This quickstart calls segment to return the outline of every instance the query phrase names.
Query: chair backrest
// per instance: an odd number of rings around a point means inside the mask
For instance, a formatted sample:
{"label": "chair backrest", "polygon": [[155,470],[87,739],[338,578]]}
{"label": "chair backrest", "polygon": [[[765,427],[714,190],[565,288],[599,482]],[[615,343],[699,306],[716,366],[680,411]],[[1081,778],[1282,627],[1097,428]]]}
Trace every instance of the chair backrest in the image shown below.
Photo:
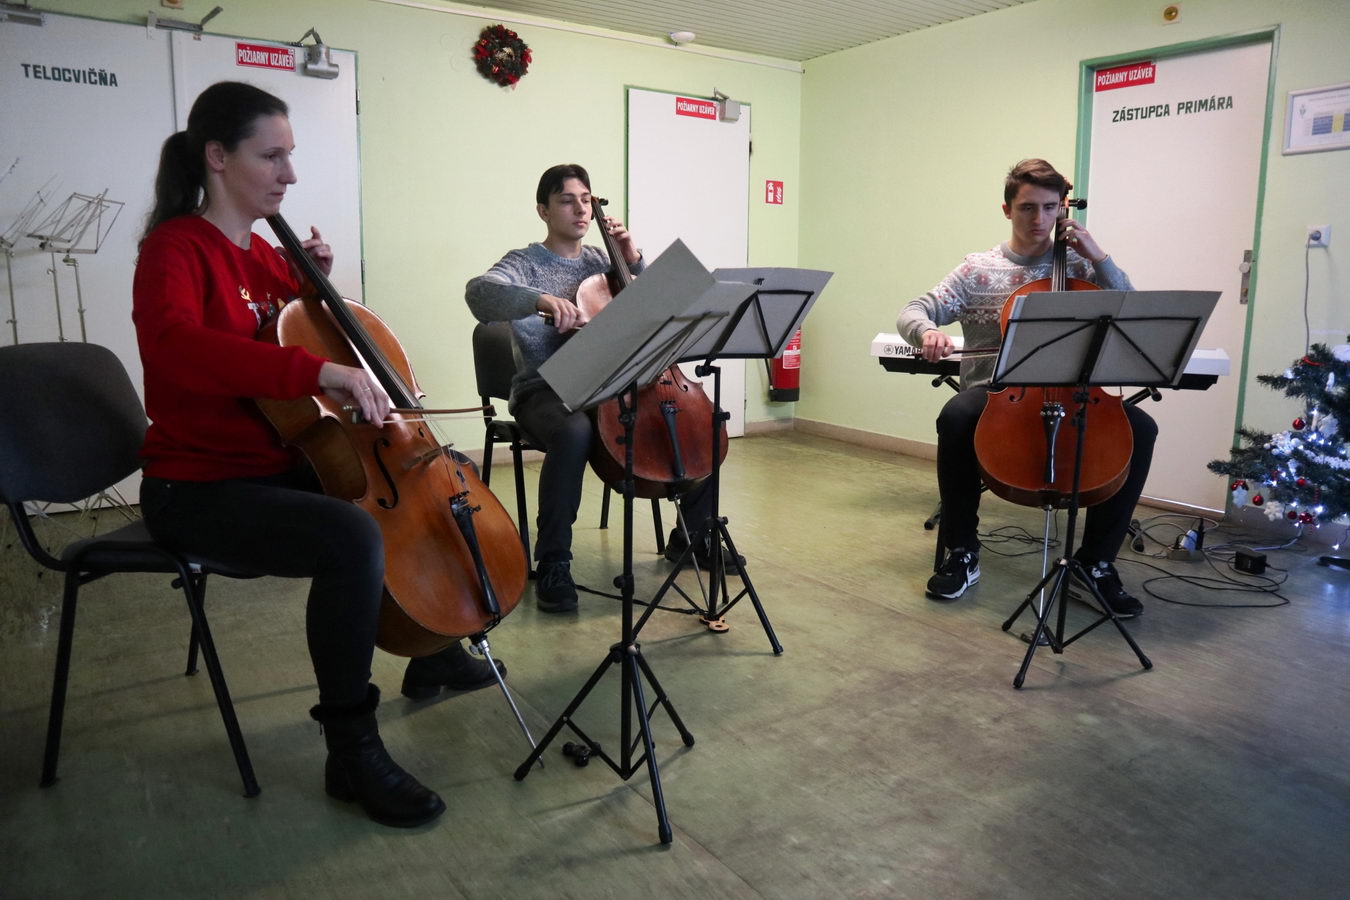
{"label": "chair backrest", "polygon": [[473,331],[472,340],[475,370],[478,393],[485,401],[492,398],[509,399],[512,380],[515,374],[515,363],[512,349],[510,324],[506,322],[478,323]]}
{"label": "chair backrest", "polygon": [[138,395],[120,360],[107,348],[93,344],[64,342],[24,344],[0,347],[0,491],[0,498],[9,503],[40,501],[72,503],[99,493],[134,472],[139,466],[139,453],[148,423]]}

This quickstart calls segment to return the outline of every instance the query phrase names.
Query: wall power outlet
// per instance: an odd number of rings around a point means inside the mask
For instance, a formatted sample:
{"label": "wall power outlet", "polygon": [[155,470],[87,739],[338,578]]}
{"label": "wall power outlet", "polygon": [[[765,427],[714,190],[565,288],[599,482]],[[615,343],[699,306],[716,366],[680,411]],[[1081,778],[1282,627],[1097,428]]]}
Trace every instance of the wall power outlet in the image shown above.
{"label": "wall power outlet", "polygon": [[1318,247],[1324,248],[1329,247],[1331,225],[1319,225],[1313,226],[1309,225],[1307,229],[1307,247]]}

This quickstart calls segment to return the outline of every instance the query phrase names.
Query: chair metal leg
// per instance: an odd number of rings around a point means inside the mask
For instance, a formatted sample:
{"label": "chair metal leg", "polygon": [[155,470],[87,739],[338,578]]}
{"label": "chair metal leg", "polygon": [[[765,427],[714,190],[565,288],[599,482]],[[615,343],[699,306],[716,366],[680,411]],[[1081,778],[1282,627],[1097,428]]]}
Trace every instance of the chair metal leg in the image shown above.
{"label": "chair metal leg", "polygon": [[531,558],[530,536],[528,520],[528,511],[523,466],[523,458],[522,449],[519,442],[512,442],[511,447],[512,452],[517,508],[518,528],[528,566]]}
{"label": "chair metal leg", "polygon": [[220,712],[244,787],[244,796],[257,797],[260,792],[242,735],[209,629],[204,609],[206,574],[194,575],[184,567],[180,571],[185,594],[194,625],[194,634],[198,637],[202,656],[205,663]]}
{"label": "chair metal leg", "polygon": [[485,445],[483,453],[483,459],[480,476],[484,486],[490,486],[490,479],[491,475],[494,446],[495,442],[490,430],[489,430],[485,437]]}
{"label": "chair metal leg", "polygon": [[[653,498],[652,503],[653,518],[655,535],[658,555],[665,552],[665,538],[659,499]],[[605,486],[603,491],[602,506],[599,528],[607,530],[611,495],[611,490],[610,486]]]}
{"label": "chair metal leg", "polygon": [[194,625],[191,629],[187,662],[184,674],[186,678],[197,674],[197,663],[199,642],[197,633]]}
{"label": "chair metal leg", "polygon": [[80,574],[76,571],[68,571],[65,580],[59,636],[42,773],[40,786],[49,787],[57,781],[56,773],[61,737],[69,668],[71,658],[78,589],[80,585]]}
{"label": "chair metal leg", "polygon": [[659,499],[652,498],[652,507],[655,535],[658,554],[663,554],[665,550],[665,539]]}

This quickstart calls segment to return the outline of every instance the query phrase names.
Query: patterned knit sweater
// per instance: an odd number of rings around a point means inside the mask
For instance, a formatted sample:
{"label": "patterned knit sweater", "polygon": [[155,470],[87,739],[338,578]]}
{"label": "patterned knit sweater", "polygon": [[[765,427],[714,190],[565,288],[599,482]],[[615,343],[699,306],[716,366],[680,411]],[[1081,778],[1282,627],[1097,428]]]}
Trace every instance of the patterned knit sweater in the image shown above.
{"label": "patterned knit sweater", "polygon": [[[583,247],[581,255],[574,259],[558,256],[538,242],[524,248],[510,251],[483,275],[471,279],[466,286],[466,301],[474,316],[481,322],[510,321],[512,331],[512,347],[516,370],[512,385],[510,407],[514,409],[520,398],[545,385],[538,373],[539,366],[561,347],[568,336],[558,332],[554,326],[535,314],[539,296],[543,293],[570,300],[574,299],[579,285],[588,277],[608,271],[610,264],[604,251],[589,245]],[[642,271],[645,259],[628,266],[634,275]]]}
{"label": "patterned knit sweater", "polygon": [[[997,347],[1001,341],[999,322],[1001,310],[1008,296],[1023,284],[1051,276],[1052,250],[1036,258],[1015,253],[1004,243],[989,250],[970,254],[933,289],[908,303],[897,318],[897,330],[911,345],[920,346],[924,332],[955,322],[961,323],[965,348]],[[1067,252],[1067,277],[1090,280],[1106,290],[1134,290],[1127,275],[1109,257],[1094,265],[1070,248]],[[961,361],[961,379],[963,390],[991,381],[996,360],[991,355]]]}

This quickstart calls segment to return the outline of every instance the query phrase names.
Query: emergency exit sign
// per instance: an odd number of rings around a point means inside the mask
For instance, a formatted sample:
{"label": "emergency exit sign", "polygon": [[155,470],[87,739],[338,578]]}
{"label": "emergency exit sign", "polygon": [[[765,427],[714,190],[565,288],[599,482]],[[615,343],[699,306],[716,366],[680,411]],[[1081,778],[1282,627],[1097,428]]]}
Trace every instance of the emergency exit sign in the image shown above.
{"label": "emergency exit sign", "polygon": [[783,205],[784,193],[784,181],[766,181],[765,192],[765,204]]}

